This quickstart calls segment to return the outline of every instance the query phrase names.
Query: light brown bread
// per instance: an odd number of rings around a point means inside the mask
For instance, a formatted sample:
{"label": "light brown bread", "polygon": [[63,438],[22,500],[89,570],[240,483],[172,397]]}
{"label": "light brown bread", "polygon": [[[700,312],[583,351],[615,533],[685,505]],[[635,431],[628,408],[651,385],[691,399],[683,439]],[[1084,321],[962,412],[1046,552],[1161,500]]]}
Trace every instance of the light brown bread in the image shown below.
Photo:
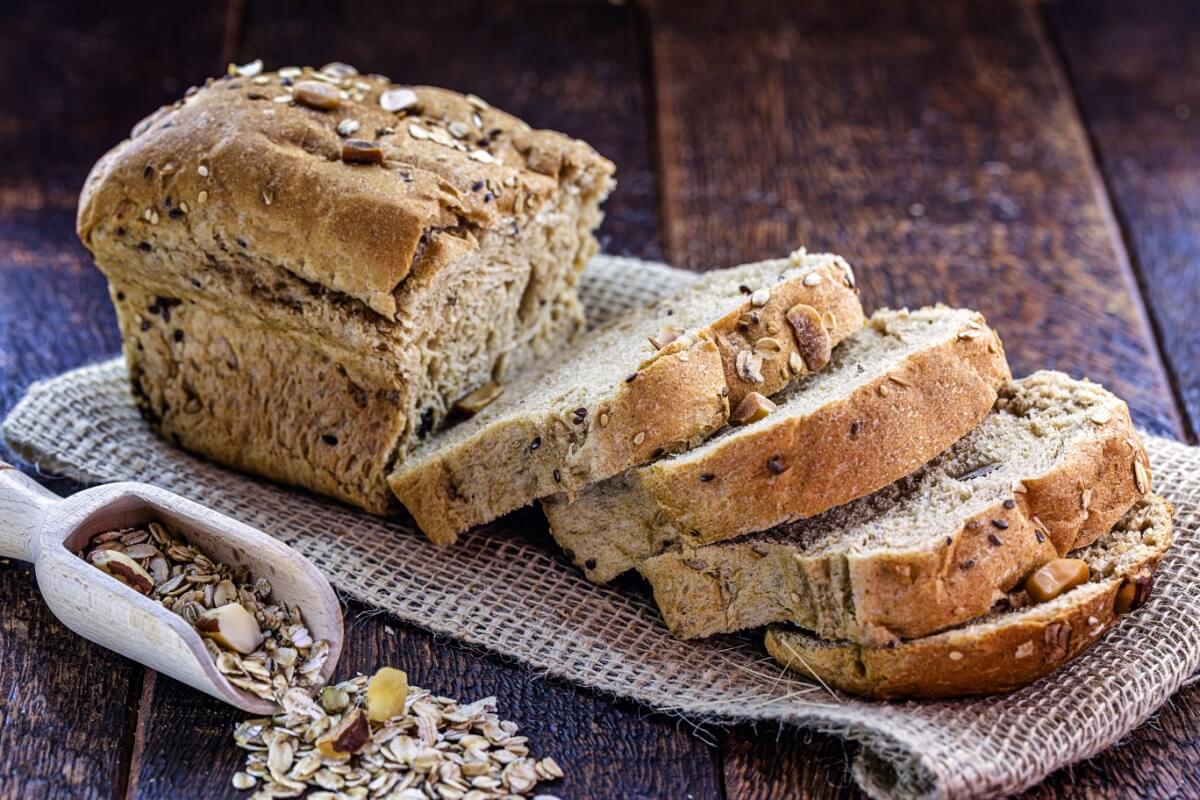
{"label": "light brown bread", "polygon": [[1090,581],[1046,602],[1033,605],[1024,590],[1014,591],[997,604],[997,610],[981,620],[931,636],[905,641],[892,648],[868,647],[845,641],[826,641],[791,626],[771,626],[766,633],[766,648],[779,663],[836,689],[873,698],[937,698],[1005,692],[1021,687],[1048,675],[1090,647],[1117,623],[1119,614],[1136,610],[1149,597],[1154,571],[1172,542],[1172,508],[1162,497],[1151,496],[1140,501],[1115,527],[1093,544],[1074,552],[1071,556],[1088,562]]}
{"label": "light brown bread", "polygon": [[[550,131],[538,131],[476,98],[430,87],[397,87],[381,76],[359,76],[343,64],[324,68],[235,75],[213,81],[148,117],[94,166],[81,195],[77,232],[111,282],[135,395],[149,420],[178,444],[228,465],[319,491],[381,514],[397,505],[384,480],[388,467],[441,425],[457,399],[493,379],[501,380],[568,344],[585,323],[574,287],[585,262],[597,249],[593,231],[601,219],[599,205],[612,186],[613,166],[584,143]],[[327,86],[336,108],[313,107],[312,86]]]}
{"label": "light brown bread", "polygon": [[437,543],[452,542],[459,533],[550,494],[566,493],[663,455],[696,446],[724,424],[730,411],[750,392],[774,393],[797,377],[826,366],[832,346],[863,327],[863,313],[850,268],[840,257],[797,252],[790,257],[711,272],[674,296],[591,333],[572,351],[504,387],[502,396],[472,419],[452,428],[412,454],[389,478],[389,484],[426,534]]}
{"label": "light brown bread", "polygon": [[790,620],[826,639],[845,639],[876,646],[941,631],[985,614],[996,599],[1044,562],[1097,539],[1151,488],[1146,454],[1133,429],[1126,404],[1098,385],[1054,372],[1040,372],[1002,387],[995,409],[974,430],[922,470],[874,494],[814,517],[731,542],[683,548],[644,561],[638,569],[650,582],[663,617],[674,633],[687,639]]}
{"label": "light brown bread", "polygon": [[604,582],[681,542],[694,546],[730,539],[818,513],[875,491],[916,470],[972,429],[993,407],[999,386],[1011,377],[1000,340],[976,312],[938,306],[914,311],[879,311],[866,326],[836,348],[829,366],[793,383],[773,398],[776,408],[752,424],[728,427],[699,447],[582,488],[573,501],[564,493],[542,500],[553,537],[593,581]]}

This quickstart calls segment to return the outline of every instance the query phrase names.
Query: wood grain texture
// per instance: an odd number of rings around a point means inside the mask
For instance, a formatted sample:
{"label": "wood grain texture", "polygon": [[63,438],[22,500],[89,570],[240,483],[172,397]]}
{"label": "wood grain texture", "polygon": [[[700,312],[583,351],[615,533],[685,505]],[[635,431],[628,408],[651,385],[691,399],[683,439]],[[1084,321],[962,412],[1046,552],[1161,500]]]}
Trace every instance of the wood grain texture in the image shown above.
{"label": "wood grain texture", "polygon": [[[410,683],[467,702],[493,693],[497,698],[500,717],[515,721],[530,739],[531,754],[553,756],[564,768],[567,777],[557,782],[539,785],[539,790],[566,798],[646,798],[687,797],[708,800],[721,797],[711,754],[681,752],[674,744],[678,736],[690,737],[677,720],[650,714],[644,709],[538,676],[498,658],[447,643],[353,603],[346,608],[346,648],[334,679],[340,680],[389,665],[407,670]],[[232,731],[241,714],[158,675],[141,707],[144,718],[139,737],[138,771],[131,782],[131,798],[244,798],[227,782],[241,760],[232,742]],[[179,735],[188,730],[188,747],[180,747]],[[213,776],[211,781],[199,781],[200,775]]]}
{"label": "wood grain texture", "polygon": [[1181,395],[1192,442],[1200,428],[1200,330],[1194,318],[1200,303],[1200,124],[1200,34],[1196,3],[1180,0],[1153,3],[1152,10],[1118,0],[1071,2],[1051,2],[1045,8],[1098,154],[1099,161],[1124,228],[1176,388]]}
{"label": "wood grain texture", "polygon": [[[2,4],[0,10],[0,159],[5,165],[0,172],[0,414],[5,414],[31,381],[116,352],[120,343],[102,279],[74,235],[74,200],[89,167],[105,148],[122,138],[140,117],[187,87],[185,82],[210,70],[196,67],[203,53],[215,53],[221,27],[188,17],[183,6],[133,7],[72,2],[57,4]],[[125,781],[133,729],[133,703],[140,689],[142,669],[73,635],[55,620],[39,596],[31,569],[6,563],[0,571],[0,798],[106,798],[119,795]],[[157,47],[133,47],[134,43],[157,42]],[[55,488],[70,489],[68,482],[58,481]],[[12,458],[1,444],[0,458]]]}
{"label": "wood grain texture", "polygon": [[[1099,379],[1130,400],[1138,422],[1161,431],[1179,432],[1175,406],[1075,111],[1036,15],[1023,3],[905,5],[870,1],[769,5],[650,3],[667,253],[672,260],[695,266],[722,265],[776,253],[800,244],[842,252],[854,263],[870,304],[915,305],[939,301],[979,307],[1004,337],[1016,373],[1049,366]],[[736,728],[723,741],[725,790],[729,798],[856,795],[846,768],[845,745],[836,739],[784,731],[778,742]],[[1069,771],[1050,782],[1050,794],[1071,787]],[[1099,765],[1100,775],[1119,767]]]}
{"label": "wood grain texture", "polygon": [[1048,366],[1099,380],[1130,401],[1137,422],[1159,431],[1178,432],[1176,409],[1070,97],[1029,5],[1023,2],[898,4],[879,0],[825,0],[827,2],[651,4],[651,16],[667,249],[673,260],[692,265],[722,265],[784,252],[798,245],[841,252],[857,267],[866,303],[914,306],[941,301],[980,309],[1005,340],[1016,374]]}
{"label": "wood grain texture", "polygon": [[109,798],[118,792],[124,776],[127,723],[131,720],[130,698],[140,687],[141,670],[124,659],[81,640],[56,621],[39,596],[31,567],[6,561],[0,565],[0,705],[0,798]]}
{"label": "wood grain texture", "polygon": [[[225,8],[123,3],[0,4],[0,318],[0,412],[8,410],[30,381],[117,351],[119,341],[102,280],[73,235],[74,197],[90,163],[146,113],[233,59],[312,63],[340,59],[405,80],[470,89],[538,124],[583,136],[618,163],[620,183],[603,229],[607,251],[676,259],[698,269],[778,253],[800,243],[844,251],[859,267],[869,302],[916,303],[937,299],[980,305],[1005,336],[1018,371],[1049,364],[1104,380],[1131,399],[1140,423],[1178,431],[1171,400],[1065,84],[1039,27],[1040,11],[1015,2],[906,5],[860,0],[811,4],[655,4],[648,6],[459,0],[436,4],[232,2]],[[154,676],[73,637],[50,618],[26,567],[0,566],[0,797],[121,797],[129,769],[128,797],[235,797],[227,779],[241,760],[230,733],[241,714],[165,678]],[[409,669],[415,682],[466,699],[495,691],[503,714],[528,728],[534,751],[558,757],[569,778],[546,789],[564,797],[855,797],[847,766],[852,749],[839,739],[789,730],[736,728],[711,749],[683,723],[534,676],[517,666],[351,607],[342,675],[392,662]],[[1200,359],[1186,325],[1195,295],[1192,164],[1186,149],[1200,107],[1190,45],[1200,30],[1183,2],[1161,6],[1163,14],[1070,2],[1048,9],[1143,276],[1164,282],[1152,311],[1193,424]],[[1200,795],[1200,694],[1189,688],[1117,749],[1052,777],[1034,797],[1171,797]],[[641,84],[652,63],[641,44],[652,45],[656,93]],[[661,159],[662,217],[653,157]]]}

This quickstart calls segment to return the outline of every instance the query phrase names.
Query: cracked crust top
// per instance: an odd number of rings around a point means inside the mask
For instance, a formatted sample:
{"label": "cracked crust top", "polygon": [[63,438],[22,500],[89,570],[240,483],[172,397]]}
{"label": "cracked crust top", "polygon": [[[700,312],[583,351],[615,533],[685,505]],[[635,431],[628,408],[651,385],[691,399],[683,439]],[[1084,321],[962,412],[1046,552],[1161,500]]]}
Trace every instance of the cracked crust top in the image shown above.
{"label": "cracked crust top", "polygon": [[395,318],[395,290],[408,275],[434,272],[452,258],[479,247],[478,237],[488,230],[510,232],[545,208],[560,190],[607,193],[615,167],[585,143],[555,132],[536,130],[474,96],[431,87],[399,87],[380,75],[363,76],[344,64],[330,64],[317,71],[307,67],[260,73],[260,64],[237,68],[150,115],[94,166],[82,191],[77,222],[79,238],[95,253],[104,246],[98,231],[152,242],[156,226],[201,214],[228,241],[239,241],[306,280],[357,299],[388,319]]}

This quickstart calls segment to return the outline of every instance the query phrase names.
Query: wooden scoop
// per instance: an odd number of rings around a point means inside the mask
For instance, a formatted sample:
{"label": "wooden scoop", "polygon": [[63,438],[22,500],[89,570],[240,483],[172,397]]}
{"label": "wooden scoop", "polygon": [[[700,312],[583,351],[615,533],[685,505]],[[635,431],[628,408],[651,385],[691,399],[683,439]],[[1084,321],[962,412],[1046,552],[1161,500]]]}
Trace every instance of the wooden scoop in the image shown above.
{"label": "wooden scoop", "polygon": [[101,485],[62,499],[0,460],[0,556],[33,562],[40,591],[55,616],[75,633],[245,711],[261,715],[276,713],[278,706],[232,685],[219,671],[196,630],[180,616],[75,555],[97,534],[156,521],[166,524],[215,561],[243,568],[270,583],[275,599],[298,606],[313,640],[327,640],[331,648],[321,676],[327,680],[334,670],[343,644],[343,625],[339,602],[325,578],[305,557],[256,529],[154,486],[130,482]]}

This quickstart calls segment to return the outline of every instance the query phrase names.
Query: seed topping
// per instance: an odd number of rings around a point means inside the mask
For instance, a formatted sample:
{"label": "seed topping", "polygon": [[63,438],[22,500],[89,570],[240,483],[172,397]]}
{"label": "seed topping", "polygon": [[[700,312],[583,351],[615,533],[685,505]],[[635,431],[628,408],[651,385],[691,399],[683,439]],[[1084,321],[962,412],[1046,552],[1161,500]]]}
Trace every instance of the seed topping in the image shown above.
{"label": "seed topping", "polygon": [[313,80],[305,80],[297,83],[294,88],[293,96],[295,101],[310,108],[325,111],[338,109],[340,102],[340,95],[337,88],[327,83]]}

